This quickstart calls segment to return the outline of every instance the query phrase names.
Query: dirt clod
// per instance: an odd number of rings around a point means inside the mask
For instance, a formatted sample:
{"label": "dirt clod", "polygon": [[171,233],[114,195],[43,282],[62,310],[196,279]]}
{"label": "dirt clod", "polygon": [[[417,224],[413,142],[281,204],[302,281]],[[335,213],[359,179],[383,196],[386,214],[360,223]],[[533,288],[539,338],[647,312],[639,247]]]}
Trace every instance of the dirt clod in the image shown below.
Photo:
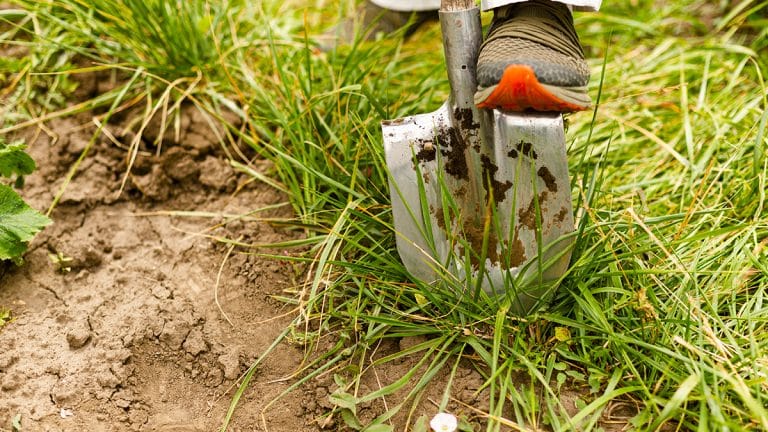
{"label": "dirt clod", "polygon": [[234,171],[230,165],[223,160],[219,158],[208,156],[199,164],[200,170],[199,181],[204,185],[210,187],[216,191],[233,191],[236,185],[236,180]]}
{"label": "dirt clod", "polygon": [[516,156],[511,156],[516,158],[518,153],[522,154],[526,156],[535,160],[538,158],[538,153],[534,150],[534,146],[531,142],[520,141],[516,146],[516,150],[511,150],[509,155],[513,154]]}
{"label": "dirt clod", "polygon": [[79,156],[86,148],[88,144],[88,140],[84,137],[78,135],[74,135],[68,139],[68,143],[66,147],[66,151],[70,153],[71,155],[75,156]]}
{"label": "dirt clod", "polygon": [[486,203],[492,195],[494,204],[500,204],[506,199],[506,193],[514,184],[510,181],[500,181],[495,177],[499,169],[488,156],[482,154],[481,160],[483,171],[484,187],[486,190]]}
{"label": "dirt clod", "polygon": [[232,348],[230,350],[219,356],[217,360],[222,369],[225,378],[231,380],[238,378],[240,371],[240,365],[239,350]]}
{"label": "dirt clod", "polygon": [[416,155],[416,159],[420,162],[431,162],[436,159],[437,151],[432,140],[425,140],[420,143],[421,147]]}
{"label": "dirt clod", "polygon": [[198,328],[194,328],[189,334],[183,344],[183,347],[185,351],[193,356],[196,356],[208,350],[208,345],[203,335],[201,330]]}
{"label": "dirt clod", "polygon": [[445,163],[444,165],[446,173],[457,179],[462,180],[468,179],[469,173],[469,169],[466,156],[467,143],[456,128],[450,127],[450,128],[439,130],[437,139],[439,144],[441,153],[445,158]]}
{"label": "dirt clod", "polygon": [[111,371],[107,370],[99,373],[95,376],[96,381],[101,387],[110,389],[115,388],[120,384],[120,381]]}
{"label": "dirt clod", "polygon": [[135,187],[146,197],[158,201],[164,201],[169,199],[171,195],[171,188],[172,184],[171,180],[166,174],[165,170],[160,165],[154,165],[149,174],[143,175],[131,175],[131,179]]}
{"label": "dirt clod", "polygon": [[82,319],[74,322],[67,331],[66,338],[69,348],[74,350],[81,348],[87,344],[91,337],[91,331],[87,321]]}
{"label": "dirt clod", "polygon": [[558,187],[555,176],[553,175],[547,167],[542,166],[538,171],[538,176],[544,181],[546,186],[549,191],[554,192],[558,192]]}
{"label": "dirt clod", "polygon": [[519,223],[530,229],[536,229],[537,225],[537,205],[542,213],[545,212],[545,203],[549,196],[549,191],[541,191],[538,196],[532,197],[528,205],[525,207],[518,210]]}
{"label": "dirt clod", "polygon": [[15,355],[11,352],[0,353],[0,372],[7,370],[11,366],[18,360],[18,356]]}
{"label": "dirt clod", "polygon": [[463,130],[468,131],[476,130],[480,128],[480,124],[475,121],[473,110],[470,108],[456,108],[454,111],[454,117],[457,121],[459,125]]}
{"label": "dirt clod", "polygon": [[93,268],[99,266],[102,262],[102,252],[92,246],[84,245],[77,254],[71,257],[73,259],[67,264],[72,270],[87,269]]}
{"label": "dirt clod", "polygon": [[527,259],[526,253],[525,249],[524,244],[519,237],[519,227],[515,227],[514,237],[509,247],[510,255],[509,259],[511,267],[517,267],[525,263]]}
{"label": "dirt clod", "polygon": [[196,180],[200,173],[200,168],[192,155],[180,147],[173,147],[164,152],[162,165],[169,177],[174,180],[182,182],[187,181]]}
{"label": "dirt clod", "polygon": [[24,381],[23,376],[17,372],[5,374],[0,381],[0,388],[4,391],[12,391],[20,388]]}

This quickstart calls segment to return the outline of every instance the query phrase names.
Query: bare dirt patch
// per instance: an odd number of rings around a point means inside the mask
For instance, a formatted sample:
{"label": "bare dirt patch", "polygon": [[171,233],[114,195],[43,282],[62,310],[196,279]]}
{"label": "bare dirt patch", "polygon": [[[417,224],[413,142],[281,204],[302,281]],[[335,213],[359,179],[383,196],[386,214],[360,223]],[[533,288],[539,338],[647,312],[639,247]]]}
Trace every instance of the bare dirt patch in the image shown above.
{"label": "bare dirt patch", "polygon": [[[0,330],[0,429],[10,426],[12,419],[20,416],[23,430],[120,430],[205,431],[216,430],[228,408],[234,387],[243,373],[289,324],[288,306],[272,298],[295,286],[299,269],[282,262],[236,252],[226,261],[228,246],[204,235],[219,235],[262,243],[294,238],[299,234],[278,230],[265,221],[247,217],[228,224],[226,215],[243,215],[263,207],[279,206],[258,214],[259,218],[291,217],[285,198],[266,185],[251,183],[235,172],[217,150],[215,135],[191,109],[186,111],[178,143],[169,142],[160,154],[140,152],[125,192],[117,194],[126,168],[126,151],[101,136],[51,216],[56,221],[35,240],[22,268],[7,264],[0,269],[0,304],[12,309],[15,319]],[[22,194],[35,208],[45,211],[63,182],[67,170],[83,150],[94,132],[87,117],[53,121],[25,135],[40,170],[28,178]],[[232,430],[262,430],[262,422],[272,430],[316,430],[309,420],[291,413],[301,412],[301,397],[289,398],[261,419],[261,407],[286,387],[305,355],[301,348],[283,344],[259,367]],[[209,212],[213,217],[180,216],[172,211]]]}

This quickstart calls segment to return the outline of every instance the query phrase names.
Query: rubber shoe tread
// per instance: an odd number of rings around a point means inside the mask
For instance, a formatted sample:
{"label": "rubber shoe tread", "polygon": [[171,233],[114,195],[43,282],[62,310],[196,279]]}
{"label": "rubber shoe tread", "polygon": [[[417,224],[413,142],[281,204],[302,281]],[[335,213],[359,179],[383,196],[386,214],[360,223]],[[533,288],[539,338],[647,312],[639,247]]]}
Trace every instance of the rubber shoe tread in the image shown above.
{"label": "rubber shoe tread", "polygon": [[497,10],[487,37],[481,48],[477,66],[478,90],[475,96],[475,102],[479,108],[495,108],[513,111],[533,110],[570,112],[588,109],[592,103],[586,91],[590,73],[584,57],[584,53],[575,30],[571,13],[567,6],[557,2],[535,0],[504,7]]}

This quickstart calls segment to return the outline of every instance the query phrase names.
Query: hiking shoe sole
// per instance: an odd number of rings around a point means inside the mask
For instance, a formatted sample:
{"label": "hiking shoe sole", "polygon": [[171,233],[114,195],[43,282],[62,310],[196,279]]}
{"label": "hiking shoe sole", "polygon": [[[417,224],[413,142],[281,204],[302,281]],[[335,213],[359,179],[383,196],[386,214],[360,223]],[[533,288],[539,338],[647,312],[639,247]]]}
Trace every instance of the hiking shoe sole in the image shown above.
{"label": "hiking shoe sole", "polygon": [[480,108],[519,111],[529,110],[570,112],[588,109],[591,105],[591,100],[587,92],[587,85],[589,81],[589,68],[585,61],[583,51],[574,28],[570,10],[563,4],[550,1],[533,0],[501,8],[497,10],[486,40],[481,47],[477,66],[478,90],[475,96],[475,103]]}
{"label": "hiking shoe sole", "polygon": [[564,87],[545,84],[539,81],[532,67],[524,64],[515,64],[506,67],[498,84],[479,90],[475,95],[475,103],[479,108],[492,109],[501,109],[511,111],[524,111],[530,109],[538,111],[549,111],[572,112],[585,110],[590,108],[591,102],[584,87]]}

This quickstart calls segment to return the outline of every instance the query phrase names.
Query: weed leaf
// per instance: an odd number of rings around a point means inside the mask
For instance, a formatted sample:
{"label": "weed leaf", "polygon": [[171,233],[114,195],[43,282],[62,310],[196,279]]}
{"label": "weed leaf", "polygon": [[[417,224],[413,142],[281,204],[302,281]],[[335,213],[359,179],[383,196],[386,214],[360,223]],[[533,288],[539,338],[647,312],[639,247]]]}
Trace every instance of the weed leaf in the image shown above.
{"label": "weed leaf", "polygon": [[24,151],[26,147],[23,143],[19,142],[8,144],[0,142],[0,176],[7,177],[11,177],[15,175],[21,176],[31,174],[36,167],[34,160],[28,155]]}
{"label": "weed leaf", "polygon": [[330,402],[340,407],[341,408],[348,409],[354,413],[356,412],[356,400],[354,396],[340,389],[335,392],[329,396]]}
{"label": "weed leaf", "polygon": [[19,258],[26,250],[27,244],[38,232],[51,223],[50,219],[28,206],[13,189],[5,185],[0,184],[0,260],[10,259],[19,262]]}
{"label": "weed leaf", "polygon": [[354,430],[359,431],[363,429],[363,426],[357,418],[356,414],[352,411],[348,409],[342,409],[340,412],[342,418],[346,425]]}

